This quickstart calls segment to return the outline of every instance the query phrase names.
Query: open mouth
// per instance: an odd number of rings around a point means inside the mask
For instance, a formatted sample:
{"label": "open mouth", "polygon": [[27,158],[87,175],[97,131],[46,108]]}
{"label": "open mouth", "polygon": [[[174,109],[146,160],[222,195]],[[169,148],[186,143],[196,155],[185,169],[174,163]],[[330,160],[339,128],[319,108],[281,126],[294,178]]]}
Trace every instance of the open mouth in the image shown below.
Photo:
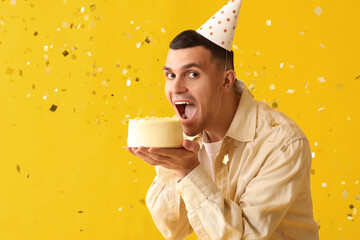
{"label": "open mouth", "polygon": [[185,119],[190,119],[194,116],[196,111],[196,105],[189,102],[175,102],[175,105],[178,112],[178,114],[182,119],[187,120]]}

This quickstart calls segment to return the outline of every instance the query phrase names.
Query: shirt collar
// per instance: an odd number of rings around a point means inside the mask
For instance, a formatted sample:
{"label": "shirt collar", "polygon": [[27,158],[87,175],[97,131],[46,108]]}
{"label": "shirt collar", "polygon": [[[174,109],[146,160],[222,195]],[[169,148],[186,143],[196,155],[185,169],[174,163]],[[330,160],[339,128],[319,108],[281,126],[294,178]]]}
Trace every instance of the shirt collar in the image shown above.
{"label": "shirt collar", "polygon": [[225,135],[242,142],[247,142],[255,140],[256,123],[257,113],[257,109],[255,100],[251,94],[243,81],[237,79],[236,86],[235,86],[241,93],[240,101],[233,119],[227,132]]}

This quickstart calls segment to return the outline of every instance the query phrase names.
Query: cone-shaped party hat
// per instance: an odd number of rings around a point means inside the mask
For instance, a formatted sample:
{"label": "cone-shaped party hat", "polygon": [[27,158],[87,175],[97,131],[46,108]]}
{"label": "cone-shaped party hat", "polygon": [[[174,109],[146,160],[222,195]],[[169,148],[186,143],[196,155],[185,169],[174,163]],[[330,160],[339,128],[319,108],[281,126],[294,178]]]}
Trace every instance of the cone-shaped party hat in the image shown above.
{"label": "cone-shaped party hat", "polygon": [[236,28],[242,0],[231,0],[214,15],[203,25],[196,31],[209,40],[223,48],[231,52],[231,49]]}

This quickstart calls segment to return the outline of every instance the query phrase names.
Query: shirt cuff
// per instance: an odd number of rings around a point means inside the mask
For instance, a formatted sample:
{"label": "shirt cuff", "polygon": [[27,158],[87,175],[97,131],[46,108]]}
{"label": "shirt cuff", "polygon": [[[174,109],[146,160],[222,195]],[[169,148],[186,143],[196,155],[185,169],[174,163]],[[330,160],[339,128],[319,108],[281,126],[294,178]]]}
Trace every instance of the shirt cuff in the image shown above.
{"label": "shirt cuff", "polygon": [[219,190],[215,184],[203,167],[201,163],[187,175],[176,185],[176,189],[183,199],[185,204],[188,211],[195,208],[199,207],[201,203],[208,199],[211,195],[216,193]]}

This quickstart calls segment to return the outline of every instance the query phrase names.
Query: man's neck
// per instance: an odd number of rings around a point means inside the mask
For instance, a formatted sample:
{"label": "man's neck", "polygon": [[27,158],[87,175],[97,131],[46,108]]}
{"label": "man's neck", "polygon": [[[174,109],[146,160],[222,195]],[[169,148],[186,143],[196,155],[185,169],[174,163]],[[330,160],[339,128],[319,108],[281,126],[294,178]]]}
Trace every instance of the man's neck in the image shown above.
{"label": "man's neck", "polygon": [[240,97],[239,95],[234,94],[231,94],[223,96],[220,108],[218,113],[216,117],[210,125],[204,131],[207,135],[209,143],[220,141],[225,135],[228,130],[236,112],[239,103]]}

